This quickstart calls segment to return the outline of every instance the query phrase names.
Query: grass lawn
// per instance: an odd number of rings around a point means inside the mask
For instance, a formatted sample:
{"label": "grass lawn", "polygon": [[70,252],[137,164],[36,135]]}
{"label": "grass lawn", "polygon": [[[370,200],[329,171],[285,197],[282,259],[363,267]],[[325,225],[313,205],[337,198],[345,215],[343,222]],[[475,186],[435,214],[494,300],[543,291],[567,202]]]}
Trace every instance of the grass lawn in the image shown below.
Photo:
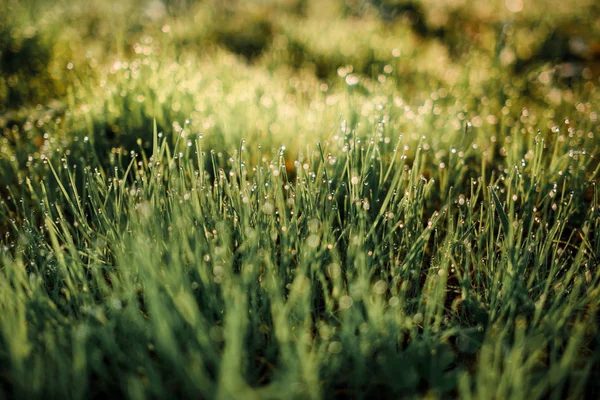
{"label": "grass lawn", "polygon": [[0,399],[37,398],[366,399],[375,398],[554,399],[600,398],[600,193],[596,184],[600,168],[600,6],[596,1],[522,0],[283,0],[225,1],[158,0],[84,1],[0,0],[0,243]]}

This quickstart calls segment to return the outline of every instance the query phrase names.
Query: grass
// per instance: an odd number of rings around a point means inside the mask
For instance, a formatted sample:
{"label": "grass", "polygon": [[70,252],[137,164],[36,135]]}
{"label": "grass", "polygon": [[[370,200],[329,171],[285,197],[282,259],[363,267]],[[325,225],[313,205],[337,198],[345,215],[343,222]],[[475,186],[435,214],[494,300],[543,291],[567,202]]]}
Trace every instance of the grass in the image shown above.
{"label": "grass", "polygon": [[[597,189],[600,92],[594,54],[571,54],[556,38],[576,38],[592,49],[598,28],[593,1],[576,8],[555,7],[543,18],[533,6],[513,14],[520,2],[483,4],[360,2],[167,2],[165,7],[129,0],[114,9],[101,2],[57,2],[35,15],[36,2],[0,2],[9,11],[0,24],[0,65],[0,128],[0,398],[168,397],[233,398],[595,398],[600,392],[600,300],[600,195]],[[35,58],[44,55],[30,70],[14,60]],[[455,15],[462,31],[453,29],[446,17]],[[580,36],[580,24],[587,24],[590,37]],[[547,60],[547,41],[558,42]]]}

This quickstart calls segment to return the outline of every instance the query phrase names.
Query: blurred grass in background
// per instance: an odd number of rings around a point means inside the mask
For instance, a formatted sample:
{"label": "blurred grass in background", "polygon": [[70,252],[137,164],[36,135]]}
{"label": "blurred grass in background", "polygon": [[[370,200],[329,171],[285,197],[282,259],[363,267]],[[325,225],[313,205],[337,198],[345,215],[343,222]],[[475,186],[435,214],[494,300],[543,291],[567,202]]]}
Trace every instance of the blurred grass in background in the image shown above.
{"label": "blurred grass in background", "polygon": [[[432,103],[465,120],[477,114],[482,121],[508,107],[510,114],[517,114],[525,106],[537,114],[536,106],[561,114],[561,105],[573,102],[573,88],[591,93],[599,71],[599,7],[596,1],[579,0],[568,4],[557,1],[379,1],[210,1],[194,2],[158,1],[82,2],[3,1],[1,52],[0,107],[4,136],[13,141],[22,136],[37,144],[45,129],[37,122],[24,132],[11,133],[12,128],[34,114],[29,111],[36,108],[59,113],[68,107],[67,119],[76,132],[107,130],[108,137],[148,137],[149,123],[155,117],[162,128],[190,119],[194,129],[222,135],[224,124],[239,122],[248,135],[270,136],[273,126],[279,136],[315,131],[318,137],[332,129],[331,115],[323,116],[319,105],[349,101],[370,104],[369,96],[399,97],[395,102],[414,109]],[[227,129],[227,140],[238,141],[240,126]],[[311,121],[310,114],[315,108],[320,117],[330,121]],[[288,113],[292,115],[300,126],[292,126]]]}

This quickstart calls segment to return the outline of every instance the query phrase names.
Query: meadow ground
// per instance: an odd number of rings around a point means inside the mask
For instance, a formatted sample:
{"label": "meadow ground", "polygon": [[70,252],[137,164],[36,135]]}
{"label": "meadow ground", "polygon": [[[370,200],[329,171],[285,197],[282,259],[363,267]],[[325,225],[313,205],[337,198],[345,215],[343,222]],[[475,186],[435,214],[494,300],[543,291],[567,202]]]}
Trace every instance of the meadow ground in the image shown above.
{"label": "meadow ground", "polygon": [[156,0],[82,1],[0,0],[0,398],[184,398],[228,399],[413,398],[550,399],[600,397],[600,195],[597,188],[600,133],[600,4],[593,0],[486,0],[354,0],[160,1]]}

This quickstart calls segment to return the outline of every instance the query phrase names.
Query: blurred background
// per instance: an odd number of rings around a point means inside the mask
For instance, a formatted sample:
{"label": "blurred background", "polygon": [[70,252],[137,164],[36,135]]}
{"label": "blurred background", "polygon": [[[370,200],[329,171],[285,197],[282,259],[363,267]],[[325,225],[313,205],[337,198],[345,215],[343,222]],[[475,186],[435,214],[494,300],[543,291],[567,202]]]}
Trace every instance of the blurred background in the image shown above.
{"label": "blurred background", "polygon": [[[279,145],[292,137],[297,143],[329,135],[343,120],[359,132],[381,120],[414,138],[435,132],[435,141],[448,142],[467,120],[482,132],[478,137],[483,143],[521,131],[552,131],[562,119],[580,113],[588,123],[579,136],[584,136],[597,121],[598,78],[600,74],[600,2],[593,0],[256,0],[252,1],[130,0],[111,1],[91,0],[0,0],[0,161],[12,165],[15,172],[43,154],[76,152],[76,142],[91,142],[104,163],[135,146],[139,137],[149,147],[152,122],[156,119],[160,129],[176,138],[190,132],[217,146],[235,146],[241,138]],[[5,171],[1,184],[15,177]]]}

